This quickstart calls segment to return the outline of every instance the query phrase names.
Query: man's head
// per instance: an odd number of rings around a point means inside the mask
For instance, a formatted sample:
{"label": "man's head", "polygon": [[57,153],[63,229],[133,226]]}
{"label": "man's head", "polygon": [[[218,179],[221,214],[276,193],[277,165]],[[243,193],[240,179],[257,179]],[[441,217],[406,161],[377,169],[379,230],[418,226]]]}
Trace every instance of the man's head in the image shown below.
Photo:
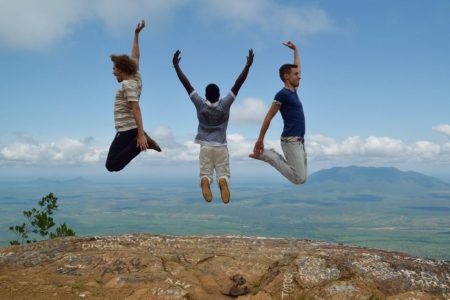
{"label": "man's head", "polygon": [[220,97],[220,92],[219,88],[216,84],[212,83],[207,85],[205,91],[205,95],[206,99],[210,101],[212,103],[214,103],[218,101]]}
{"label": "man's head", "polygon": [[293,64],[283,64],[279,69],[279,75],[281,80],[286,84],[295,88],[298,87],[300,82],[301,76],[297,65]]}
{"label": "man's head", "polygon": [[113,63],[113,73],[116,78],[120,82],[126,78],[127,77],[135,75],[137,71],[137,66],[135,62],[127,55],[111,55],[111,60]]}

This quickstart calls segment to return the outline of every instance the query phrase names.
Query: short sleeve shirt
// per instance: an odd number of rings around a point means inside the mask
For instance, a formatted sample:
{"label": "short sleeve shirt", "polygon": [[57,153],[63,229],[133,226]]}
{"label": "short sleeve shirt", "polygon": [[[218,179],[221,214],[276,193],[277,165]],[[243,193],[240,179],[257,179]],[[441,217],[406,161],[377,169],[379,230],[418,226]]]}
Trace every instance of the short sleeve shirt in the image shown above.
{"label": "short sleeve shirt", "polygon": [[137,127],[136,123],[131,107],[130,102],[137,102],[139,101],[142,89],[142,81],[140,72],[138,71],[132,80],[123,80],[120,87],[117,92],[115,97],[114,116],[115,123],[115,127],[117,131],[124,131],[132,129]]}
{"label": "short sleeve shirt", "polygon": [[305,118],[302,103],[301,103],[296,91],[292,91],[288,89],[284,88],[275,95],[274,102],[281,104],[280,110],[284,123],[283,131],[281,137],[299,137],[303,138],[305,134]]}
{"label": "short sleeve shirt", "polygon": [[213,146],[222,146],[227,144],[226,136],[226,132],[228,124],[231,106],[236,96],[230,91],[226,96],[215,103],[211,103],[203,98],[194,90],[190,95],[191,100],[195,106],[197,111],[197,116],[199,123],[197,133],[195,140],[198,144]]}

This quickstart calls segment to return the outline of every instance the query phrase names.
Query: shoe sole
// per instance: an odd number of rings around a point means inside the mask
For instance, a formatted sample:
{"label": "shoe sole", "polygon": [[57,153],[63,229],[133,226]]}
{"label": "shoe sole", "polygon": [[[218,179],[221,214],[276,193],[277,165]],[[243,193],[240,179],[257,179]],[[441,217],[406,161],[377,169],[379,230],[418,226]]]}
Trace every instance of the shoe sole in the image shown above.
{"label": "shoe sole", "polygon": [[221,195],[222,201],[224,204],[228,204],[230,200],[230,194],[227,181],[224,179],[219,179],[219,186],[221,191]]}
{"label": "shoe sole", "polygon": [[210,202],[212,201],[212,193],[210,187],[209,182],[207,178],[203,178],[201,181],[201,184],[202,194],[205,200],[205,201]]}

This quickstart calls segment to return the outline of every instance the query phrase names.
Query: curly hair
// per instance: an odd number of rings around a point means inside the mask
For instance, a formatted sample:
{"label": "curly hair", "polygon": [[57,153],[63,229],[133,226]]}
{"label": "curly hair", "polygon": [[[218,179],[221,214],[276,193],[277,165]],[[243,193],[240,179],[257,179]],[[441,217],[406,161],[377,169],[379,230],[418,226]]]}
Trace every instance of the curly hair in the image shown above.
{"label": "curly hair", "polygon": [[115,54],[111,55],[111,60],[114,64],[114,67],[129,75],[133,75],[136,74],[137,70],[137,64],[127,55],[113,55]]}

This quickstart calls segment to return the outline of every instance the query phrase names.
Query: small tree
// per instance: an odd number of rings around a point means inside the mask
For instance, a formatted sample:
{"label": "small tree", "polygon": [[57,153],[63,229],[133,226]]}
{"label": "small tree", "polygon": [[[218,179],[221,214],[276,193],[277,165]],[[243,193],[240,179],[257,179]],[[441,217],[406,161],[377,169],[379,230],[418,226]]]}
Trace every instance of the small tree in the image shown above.
{"label": "small tree", "polygon": [[23,211],[24,216],[26,217],[26,221],[20,225],[10,226],[9,229],[15,233],[17,237],[15,241],[10,241],[10,245],[17,245],[27,243],[27,244],[37,242],[36,238],[30,239],[29,235],[32,234],[39,235],[44,239],[49,237],[52,239],[57,237],[74,236],[75,232],[64,223],[56,228],[55,232],[48,232],[55,224],[55,223],[52,217],[53,212],[58,208],[57,200],[58,198],[51,193],[42,198],[38,203],[40,209],[33,208],[27,211]]}

